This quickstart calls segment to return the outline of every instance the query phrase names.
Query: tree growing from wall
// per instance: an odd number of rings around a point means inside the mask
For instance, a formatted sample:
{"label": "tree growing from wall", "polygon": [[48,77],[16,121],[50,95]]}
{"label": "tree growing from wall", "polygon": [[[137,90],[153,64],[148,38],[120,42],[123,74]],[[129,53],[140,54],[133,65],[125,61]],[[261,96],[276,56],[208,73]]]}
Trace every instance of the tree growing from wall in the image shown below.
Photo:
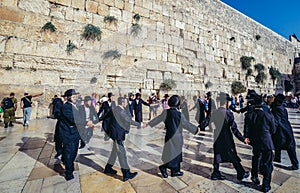
{"label": "tree growing from wall", "polygon": [[164,91],[168,91],[173,89],[176,88],[177,85],[176,84],[174,80],[170,79],[167,79],[163,81],[160,85],[160,89]]}
{"label": "tree growing from wall", "polygon": [[238,93],[242,93],[246,91],[246,87],[243,85],[241,81],[234,81],[231,85],[231,92],[235,95],[240,94]]}

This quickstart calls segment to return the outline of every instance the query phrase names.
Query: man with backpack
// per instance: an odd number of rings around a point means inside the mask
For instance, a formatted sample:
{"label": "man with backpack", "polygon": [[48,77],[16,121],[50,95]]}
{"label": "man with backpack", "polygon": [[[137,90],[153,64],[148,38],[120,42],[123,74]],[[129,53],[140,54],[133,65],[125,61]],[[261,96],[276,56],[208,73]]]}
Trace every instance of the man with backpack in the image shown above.
{"label": "man with backpack", "polygon": [[4,128],[8,128],[8,126],[12,127],[14,126],[12,122],[15,120],[15,112],[17,108],[17,100],[14,96],[16,95],[12,92],[9,97],[4,98],[1,103],[2,110],[3,109],[4,109],[4,113],[3,117],[4,119]]}

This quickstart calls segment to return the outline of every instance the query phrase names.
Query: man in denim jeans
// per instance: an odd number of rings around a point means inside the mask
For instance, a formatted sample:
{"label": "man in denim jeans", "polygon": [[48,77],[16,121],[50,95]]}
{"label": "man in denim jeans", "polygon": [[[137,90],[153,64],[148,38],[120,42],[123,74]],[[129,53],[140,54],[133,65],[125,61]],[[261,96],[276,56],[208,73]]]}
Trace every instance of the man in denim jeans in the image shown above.
{"label": "man in denim jeans", "polygon": [[32,108],[32,103],[31,99],[34,97],[37,97],[43,95],[43,93],[35,95],[29,95],[27,91],[25,91],[24,94],[24,96],[21,100],[21,109],[23,109],[23,116],[24,122],[23,126],[28,126],[29,124],[30,117]]}

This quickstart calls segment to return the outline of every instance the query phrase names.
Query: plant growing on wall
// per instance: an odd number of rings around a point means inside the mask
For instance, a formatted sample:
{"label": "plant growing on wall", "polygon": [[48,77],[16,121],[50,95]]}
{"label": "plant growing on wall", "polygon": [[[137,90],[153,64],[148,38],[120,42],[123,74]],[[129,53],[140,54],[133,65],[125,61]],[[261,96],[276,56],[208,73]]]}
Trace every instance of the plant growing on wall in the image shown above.
{"label": "plant growing on wall", "polygon": [[160,89],[166,91],[173,90],[171,89],[176,88],[176,84],[174,80],[170,79],[167,79],[163,81],[160,85]]}
{"label": "plant growing on wall", "polygon": [[69,40],[69,42],[67,46],[66,51],[68,55],[72,55],[71,54],[75,49],[77,49],[77,46],[70,41],[72,40]]}
{"label": "plant growing on wall", "polygon": [[90,80],[90,84],[95,84],[97,82],[97,78],[95,77],[94,77]]}
{"label": "plant growing on wall", "polygon": [[253,72],[254,71],[250,68],[248,68],[246,74],[247,77],[252,76]]}
{"label": "plant growing on wall", "polygon": [[238,81],[234,81],[231,85],[231,90],[234,95],[236,95],[240,93],[242,93],[246,91],[246,87],[241,83],[243,82]]}
{"label": "plant growing on wall", "polygon": [[82,37],[87,40],[96,40],[100,41],[101,39],[102,32],[99,27],[97,27],[91,24],[87,24],[84,28],[84,33],[83,31]]}
{"label": "plant growing on wall", "polygon": [[277,80],[275,79],[280,80],[281,78],[281,73],[276,69],[272,67],[269,69],[269,74],[271,75],[271,79],[273,80]]}
{"label": "plant growing on wall", "polygon": [[41,30],[43,31],[47,31],[54,32],[58,29],[51,23],[53,22],[47,22],[42,28]]}
{"label": "plant growing on wall", "polygon": [[105,59],[112,58],[114,60],[115,59],[119,59],[121,57],[121,53],[117,50],[110,50],[106,51],[103,55],[104,60]]}
{"label": "plant growing on wall", "polygon": [[139,23],[140,19],[141,18],[139,14],[135,14],[133,17],[133,18],[135,21],[135,23],[132,23],[131,30],[131,34],[135,36],[138,36],[141,32],[142,29]]}
{"label": "plant growing on wall", "polygon": [[141,30],[142,30],[140,25],[137,23],[133,23],[131,27],[131,34],[135,36],[138,36],[140,34]]}
{"label": "plant growing on wall", "polygon": [[255,38],[257,40],[258,40],[262,37],[260,35],[256,35]]}
{"label": "plant growing on wall", "polygon": [[207,89],[213,86],[213,83],[209,81],[205,84],[205,88]]}
{"label": "plant growing on wall", "polygon": [[258,72],[258,73],[255,78],[255,81],[257,84],[262,83],[264,83],[262,82],[266,79],[266,75],[264,71],[265,68],[263,64],[257,63],[259,64],[254,65],[255,70]]}
{"label": "plant growing on wall", "polygon": [[242,69],[246,70],[251,67],[251,62],[255,60],[255,58],[253,57],[243,56],[240,58],[241,66],[242,64]]}
{"label": "plant growing on wall", "polygon": [[133,17],[133,18],[136,22],[137,24],[140,20],[141,16],[139,14],[135,14]]}
{"label": "plant growing on wall", "polygon": [[113,16],[105,16],[104,18],[104,22],[107,23],[111,24],[114,23],[112,24],[117,25],[117,21],[118,22],[117,18],[116,18]]}

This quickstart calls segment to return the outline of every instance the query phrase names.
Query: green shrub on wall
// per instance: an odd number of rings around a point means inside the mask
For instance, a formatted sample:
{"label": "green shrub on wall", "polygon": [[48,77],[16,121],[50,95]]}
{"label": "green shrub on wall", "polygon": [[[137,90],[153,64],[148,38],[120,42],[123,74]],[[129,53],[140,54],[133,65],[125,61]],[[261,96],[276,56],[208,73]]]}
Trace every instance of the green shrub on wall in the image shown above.
{"label": "green shrub on wall", "polygon": [[117,50],[110,50],[106,51],[103,55],[104,60],[105,59],[112,58],[114,60],[115,59],[119,59],[121,57],[121,53]]}
{"label": "green shrub on wall", "polygon": [[53,22],[47,22],[42,28],[41,30],[43,31],[47,31],[54,32],[58,29],[51,23]]}
{"label": "green shrub on wall", "polygon": [[205,84],[205,88],[207,89],[213,86],[213,83],[209,81]]}
{"label": "green shrub on wall", "polygon": [[107,23],[111,24],[114,23],[112,24],[117,25],[117,21],[118,22],[117,18],[116,18],[113,16],[105,16],[104,18],[104,22]]}
{"label": "green shrub on wall", "polygon": [[82,35],[83,38],[87,40],[96,40],[100,41],[101,39],[102,32],[99,27],[97,27],[91,24],[89,24],[84,27],[84,31]]}
{"label": "green shrub on wall", "polygon": [[176,84],[174,80],[170,79],[167,79],[165,80],[161,83],[160,88],[161,90],[168,91],[173,89],[176,88]]}
{"label": "green shrub on wall", "polygon": [[271,75],[271,79],[273,80],[277,80],[275,79],[280,80],[282,75],[281,74],[278,70],[272,67],[269,69],[269,74]]}
{"label": "green shrub on wall", "polygon": [[238,81],[234,81],[231,85],[231,90],[234,95],[236,95],[240,93],[242,93],[246,91],[246,87],[241,83],[243,82]]}
{"label": "green shrub on wall", "polygon": [[247,70],[249,68],[251,68],[251,62],[255,60],[255,58],[253,57],[243,56],[240,58],[241,66],[242,64],[242,69]]}
{"label": "green shrub on wall", "polygon": [[72,40],[69,40],[69,42],[67,46],[66,51],[68,55],[72,55],[71,54],[75,49],[77,49],[77,46],[70,41]]}

